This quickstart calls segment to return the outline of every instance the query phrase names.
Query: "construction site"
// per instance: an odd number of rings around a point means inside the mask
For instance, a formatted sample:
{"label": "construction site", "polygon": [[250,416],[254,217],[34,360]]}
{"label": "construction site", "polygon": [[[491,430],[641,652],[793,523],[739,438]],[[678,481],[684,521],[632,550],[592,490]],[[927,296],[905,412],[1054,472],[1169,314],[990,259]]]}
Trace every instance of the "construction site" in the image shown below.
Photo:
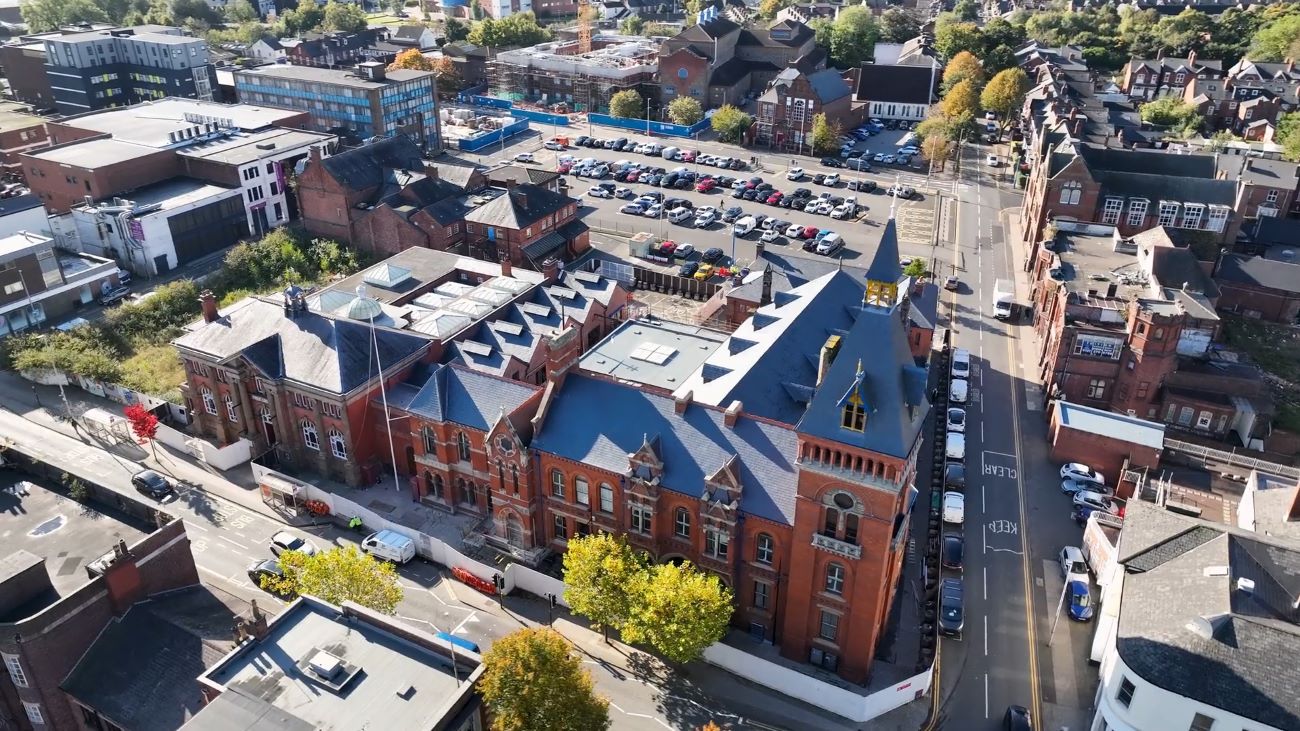
{"label": "construction site", "polygon": [[585,112],[608,113],[611,96],[630,88],[657,106],[658,42],[643,37],[614,35],[596,35],[576,40],[550,42],[527,48],[499,52],[489,66],[493,96],[508,99],[523,107],[532,105],[556,113]]}

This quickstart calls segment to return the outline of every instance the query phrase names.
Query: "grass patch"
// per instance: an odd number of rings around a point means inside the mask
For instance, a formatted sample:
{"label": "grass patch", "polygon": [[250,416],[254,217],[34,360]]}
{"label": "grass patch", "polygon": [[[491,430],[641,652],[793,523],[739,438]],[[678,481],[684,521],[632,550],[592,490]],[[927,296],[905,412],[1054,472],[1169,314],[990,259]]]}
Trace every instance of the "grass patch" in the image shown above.
{"label": "grass patch", "polygon": [[180,403],[180,393],[179,386],[185,379],[184,370],[174,348],[167,344],[146,346],[138,350],[122,363],[122,383],[132,389],[157,396],[176,403]]}
{"label": "grass patch", "polygon": [[1300,330],[1270,322],[1233,316],[1222,316],[1225,343],[1245,353],[1270,376],[1269,385],[1276,402],[1277,410],[1273,423],[1277,428],[1300,433]]}

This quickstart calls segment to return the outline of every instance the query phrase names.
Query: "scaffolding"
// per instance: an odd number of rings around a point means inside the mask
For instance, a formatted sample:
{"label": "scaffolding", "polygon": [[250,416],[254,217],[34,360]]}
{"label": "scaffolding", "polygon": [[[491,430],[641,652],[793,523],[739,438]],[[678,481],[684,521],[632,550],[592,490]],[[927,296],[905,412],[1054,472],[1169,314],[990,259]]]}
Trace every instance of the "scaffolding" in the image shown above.
{"label": "scaffolding", "polygon": [[498,53],[489,67],[493,96],[519,102],[533,102],[550,111],[565,112],[601,111],[608,108],[610,97],[621,91],[632,88],[645,96],[656,78],[658,69],[658,44],[643,37],[601,35],[594,40],[595,50],[579,54],[579,41],[552,42]]}

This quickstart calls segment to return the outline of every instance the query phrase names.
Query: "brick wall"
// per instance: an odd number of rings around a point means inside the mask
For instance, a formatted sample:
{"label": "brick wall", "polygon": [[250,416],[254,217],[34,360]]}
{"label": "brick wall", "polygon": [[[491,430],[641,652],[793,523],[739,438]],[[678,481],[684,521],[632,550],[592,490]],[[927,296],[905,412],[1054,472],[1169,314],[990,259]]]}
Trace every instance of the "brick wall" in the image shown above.
{"label": "brick wall", "polygon": [[48,137],[45,124],[33,116],[33,125],[26,127],[16,127],[0,132],[0,167],[5,172],[24,174],[20,154],[27,151],[42,148],[48,145]]}
{"label": "brick wall", "polygon": [[[663,98],[665,105],[673,98],[684,96],[697,98],[704,105],[708,90],[709,64],[707,60],[688,50],[682,49],[661,58],[659,63],[661,84],[664,90]],[[686,72],[684,77],[681,73],[682,69]]]}
{"label": "brick wall", "polygon": [[1049,431],[1050,459],[1055,463],[1078,462],[1089,465],[1102,473],[1110,484],[1115,484],[1127,459],[1131,469],[1154,468],[1159,464],[1161,450],[1133,444],[1111,437],[1078,431],[1061,425],[1058,419],[1057,410],[1053,407]]}
{"label": "brick wall", "polygon": [[1242,313],[1248,316],[1281,323],[1294,323],[1300,316],[1300,293],[1293,293],[1241,283],[1216,280],[1221,292],[1217,305],[1221,311]]}
{"label": "brick wall", "polygon": [[72,206],[82,203],[87,195],[98,201],[177,176],[181,171],[177,156],[171,150],[157,150],[129,160],[92,168],[40,159],[27,155],[21,157],[29,185],[51,214],[67,213]]}

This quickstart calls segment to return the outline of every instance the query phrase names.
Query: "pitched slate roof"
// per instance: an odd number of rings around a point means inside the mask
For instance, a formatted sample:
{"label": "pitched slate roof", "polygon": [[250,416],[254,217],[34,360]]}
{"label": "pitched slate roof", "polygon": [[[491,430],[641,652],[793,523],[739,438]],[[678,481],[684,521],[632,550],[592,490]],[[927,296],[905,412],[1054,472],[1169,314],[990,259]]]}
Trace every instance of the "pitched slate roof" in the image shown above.
{"label": "pitched slate roof", "polygon": [[860,69],[855,95],[856,101],[877,101],[914,104],[929,104],[934,98],[931,84],[935,81],[936,76],[930,68],[921,66],[903,66],[864,64]]}
{"label": "pitched slate roof", "polygon": [[322,163],[326,170],[339,182],[355,190],[374,188],[384,184],[387,172],[393,170],[423,173],[425,165],[419,146],[407,136],[399,134],[323,158]]}
{"label": "pitched slate roof", "polygon": [[417,391],[401,405],[404,410],[433,421],[450,422],[486,432],[503,411],[508,415],[514,412],[528,400],[539,392],[538,387],[503,378],[499,378],[462,367],[450,365],[438,365],[422,383],[410,383]]}
{"label": "pitched slate roof", "polygon": [[523,183],[515,186],[502,195],[468,213],[465,217],[465,221],[511,229],[521,229],[535,222],[545,216],[550,215],[575,202],[572,198],[529,183]]}
{"label": "pitched slate roof", "polygon": [[693,42],[703,42],[710,43],[740,29],[739,25],[724,17],[719,16],[704,24],[698,24],[684,30],[674,38]]}
{"label": "pitched slate roof", "polygon": [[1215,276],[1221,281],[1232,282],[1279,290],[1292,293],[1300,293],[1300,264],[1289,263],[1257,256],[1234,254],[1223,256]]}
{"label": "pitched slate roof", "polygon": [[808,74],[808,82],[823,104],[827,104],[849,95],[850,91],[849,86],[836,69],[825,69]]}
{"label": "pitched slate roof", "polygon": [[[222,316],[212,323],[197,322],[191,330],[173,341],[176,347],[197,352],[215,360],[224,361],[241,355],[268,376],[338,394],[346,394],[377,376],[370,327],[365,323],[324,315],[308,310],[290,318],[279,301],[254,297],[246,299],[226,309]],[[424,337],[377,327],[375,333],[381,363],[387,368],[427,348],[431,341]]]}
{"label": "pitched slate roof", "polygon": [[568,374],[532,444],[532,448],[624,475],[629,470],[628,456],[638,450],[647,439],[657,443],[659,457],[664,463],[663,487],[697,498],[705,488],[705,480],[734,457],[743,492],[740,503],[742,512],[787,525],[793,525],[797,484],[793,460],[797,450],[793,429],[742,415],[732,427],[725,426],[723,410],[690,404],[682,415],[675,413],[673,398],[577,373]]}
{"label": "pitched slate roof", "polygon": [[[1300,730],[1300,696],[1293,691],[1300,683],[1300,618],[1294,605],[1300,593],[1300,551],[1291,544],[1275,543],[1238,530],[1176,515],[1149,503],[1130,500],[1120,538],[1120,560],[1125,570],[1116,640],[1117,652],[1132,672],[1160,688],[1269,726],[1290,731]],[[1250,592],[1239,587],[1242,578],[1255,584]],[[1129,544],[1137,540],[1144,548],[1136,553]]]}

